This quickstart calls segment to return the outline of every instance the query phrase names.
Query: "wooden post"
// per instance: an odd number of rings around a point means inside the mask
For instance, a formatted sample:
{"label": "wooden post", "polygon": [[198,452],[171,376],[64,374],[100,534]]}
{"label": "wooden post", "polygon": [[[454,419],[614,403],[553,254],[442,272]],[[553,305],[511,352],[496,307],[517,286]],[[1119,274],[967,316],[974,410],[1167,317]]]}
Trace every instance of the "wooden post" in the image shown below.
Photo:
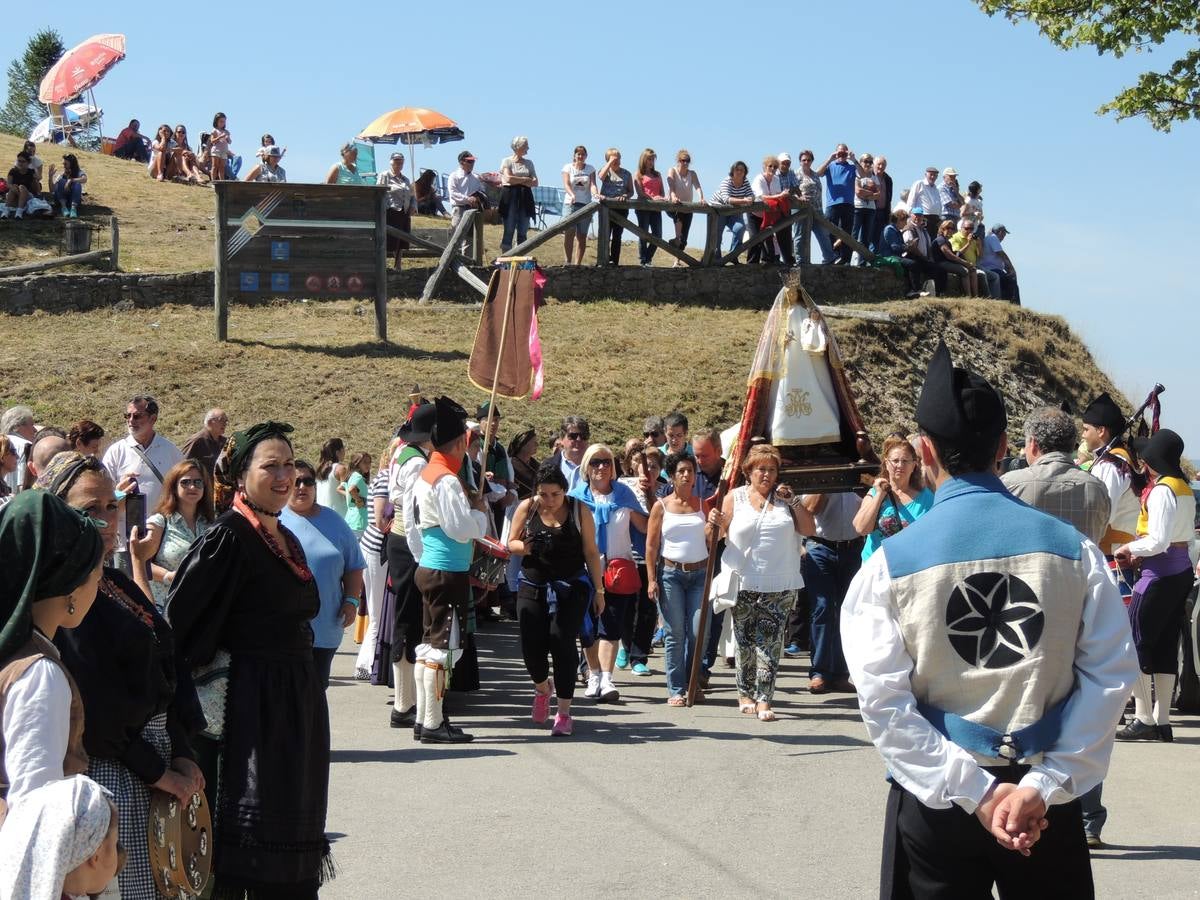
{"label": "wooden post", "polygon": [[478,210],[468,209],[464,213],[457,226],[453,231],[447,244],[443,251],[438,264],[426,283],[419,302],[426,303],[432,298],[456,254],[459,246],[468,229],[472,228],[479,215]]}
{"label": "wooden post", "polygon": [[388,201],[386,192],[380,192],[376,198],[377,210],[375,234],[376,268],[375,323],[376,340],[387,342],[388,266],[388,260],[386,244],[387,238],[387,215]]}
{"label": "wooden post", "polygon": [[471,258],[475,265],[480,266],[484,265],[484,223],[482,213],[476,215],[474,227],[474,243],[473,252]]}
{"label": "wooden post", "polygon": [[[696,636],[695,648],[686,697],[686,704],[689,708],[694,705],[699,691],[699,678],[707,640],[707,630],[711,609],[711,602],[709,595],[714,577],[719,530],[718,526],[706,526],[706,531],[712,535],[706,569],[706,575]],[[714,509],[721,510],[729,485],[729,480],[723,474],[714,501]],[[704,503],[702,499],[701,512],[704,508]]]}
{"label": "wooden post", "polygon": [[608,207],[604,201],[599,203],[598,220],[598,234],[596,244],[597,260],[595,264],[599,267],[607,267],[609,263],[610,232],[611,230]]}
{"label": "wooden post", "polygon": [[811,245],[813,222],[813,218],[811,208],[801,221],[801,250],[799,262],[802,265],[809,265],[811,261]]}
{"label": "wooden post", "polygon": [[720,245],[722,234],[720,224],[722,216],[715,212],[705,212],[706,220],[706,235],[705,248],[700,262],[701,266],[711,266],[715,257],[719,257]]}
{"label": "wooden post", "polygon": [[226,233],[227,235],[225,182],[218,181],[213,185],[216,199],[216,214],[214,276],[214,294],[215,336],[217,341],[222,342],[227,341],[228,321],[228,296],[225,251]]}
{"label": "wooden post", "polygon": [[119,271],[119,228],[117,216],[110,216],[110,267],[111,271],[115,272]]}

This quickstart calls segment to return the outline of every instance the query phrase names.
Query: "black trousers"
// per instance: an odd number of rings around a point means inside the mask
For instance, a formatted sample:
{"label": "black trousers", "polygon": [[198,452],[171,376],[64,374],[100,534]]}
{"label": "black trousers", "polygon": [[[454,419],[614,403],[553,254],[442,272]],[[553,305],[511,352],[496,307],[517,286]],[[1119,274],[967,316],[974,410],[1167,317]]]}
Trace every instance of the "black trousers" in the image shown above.
{"label": "black trousers", "polygon": [[615,224],[610,224],[610,236],[609,259],[610,264],[614,266],[619,265],[620,252],[622,243],[623,227]]}
{"label": "black trousers", "polygon": [[[852,233],[853,225],[853,203],[839,203],[828,207],[825,213],[830,222],[848,233]],[[844,244],[835,252],[835,256],[841,260],[843,264],[849,264],[853,252],[850,247]],[[830,237],[831,242],[835,239],[831,233]]]}
{"label": "black trousers", "polygon": [[557,594],[555,611],[551,614],[547,600],[547,589],[521,581],[517,597],[517,614],[523,659],[528,673],[535,683],[540,683],[548,677],[550,669],[549,657],[553,662],[555,694],[562,699],[571,699],[574,693],[579,662],[577,639],[589,601],[589,590],[584,582],[571,582],[571,592]]}
{"label": "black trousers", "polygon": [[[1049,824],[1028,858],[1001,847],[975,816],[954,805],[948,809],[931,809],[894,783],[888,801],[889,827],[884,840],[884,868],[881,879],[880,900],[991,900],[994,884],[1001,900],[1085,900],[1095,895],[1079,800],[1051,807],[1047,814]],[[996,770],[991,771],[1004,781],[1016,780]],[[1012,767],[1018,779],[1027,767]],[[894,849],[895,856],[889,860],[889,849]]]}
{"label": "black trousers", "polygon": [[[747,263],[754,263],[764,262],[770,264],[777,262],[779,257],[776,251],[776,238],[772,237],[763,242],[752,247],[747,253]],[[754,239],[763,229],[763,217],[750,213],[747,218],[749,233],[749,239]]]}
{"label": "black trousers", "polygon": [[422,610],[421,592],[416,588],[414,580],[417,564],[410,551],[406,539],[398,533],[392,532],[387,535],[385,547],[387,556],[388,574],[394,598],[393,632],[391,641],[392,663],[405,659],[409,662],[415,662],[415,647],[421,641]]}
{"label": "black trousers", "polygon": [[657,605],[649,599],[647,591],[647,570],[644,562],[638,564],[641,587],[635,599],[626,606],[621,632],[621,639],[626,648],[630,664],[647,663],[650,655],[653,633],[657,624],[658,612]]}

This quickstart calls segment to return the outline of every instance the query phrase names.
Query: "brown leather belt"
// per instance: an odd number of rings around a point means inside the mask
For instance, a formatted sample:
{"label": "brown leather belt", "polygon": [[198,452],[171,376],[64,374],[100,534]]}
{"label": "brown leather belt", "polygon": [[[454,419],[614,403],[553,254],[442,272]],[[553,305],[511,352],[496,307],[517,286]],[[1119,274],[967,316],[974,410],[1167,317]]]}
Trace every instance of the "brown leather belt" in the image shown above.
{"label": "brown leather belt", "polygon": [[1171,548],[1181,548],[1188,549],[1190,545],[1189,546],[1189,542],[1172,542],[1170,545]]}
{"label": "brown leather belt", "polygon": [[707,558],[698,562],[688,563],[677,562],[663,557],[662,561],[664,566],[681,571],[688,572],[697,571],[707,567]]}

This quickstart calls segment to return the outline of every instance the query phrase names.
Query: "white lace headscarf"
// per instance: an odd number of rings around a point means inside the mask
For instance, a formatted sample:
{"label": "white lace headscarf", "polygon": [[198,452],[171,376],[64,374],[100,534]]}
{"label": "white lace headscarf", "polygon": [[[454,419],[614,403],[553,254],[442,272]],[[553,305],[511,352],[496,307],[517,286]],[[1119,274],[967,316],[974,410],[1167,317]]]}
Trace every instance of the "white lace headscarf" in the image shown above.
{"label": "white lace headscarf", "polygon": [[65,879],[72,871],[98,851],[108,833],[112,814],[109,792],[86,776],[76,776],[51,782],[21,797],[9,812],[0,830],[0,900],[60,900]]}

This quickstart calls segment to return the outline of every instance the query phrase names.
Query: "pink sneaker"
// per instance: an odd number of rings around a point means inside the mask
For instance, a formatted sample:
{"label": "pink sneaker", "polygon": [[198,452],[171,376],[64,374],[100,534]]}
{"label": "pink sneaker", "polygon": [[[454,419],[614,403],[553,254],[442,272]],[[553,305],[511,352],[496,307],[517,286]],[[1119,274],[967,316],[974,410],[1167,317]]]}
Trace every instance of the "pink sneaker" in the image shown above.
{"label": "pink sneaker", "polygon": [[569,714],[557,713],[551,731],[551,736],[571,736],[573,728],[573,719]]}
{"label": "pink sneaker", "polygon": [[531,716],[532,720],[535,724],[544,724],[547,720],[549,716],[549,712],[551,692],[543,693],[535,691]]}

